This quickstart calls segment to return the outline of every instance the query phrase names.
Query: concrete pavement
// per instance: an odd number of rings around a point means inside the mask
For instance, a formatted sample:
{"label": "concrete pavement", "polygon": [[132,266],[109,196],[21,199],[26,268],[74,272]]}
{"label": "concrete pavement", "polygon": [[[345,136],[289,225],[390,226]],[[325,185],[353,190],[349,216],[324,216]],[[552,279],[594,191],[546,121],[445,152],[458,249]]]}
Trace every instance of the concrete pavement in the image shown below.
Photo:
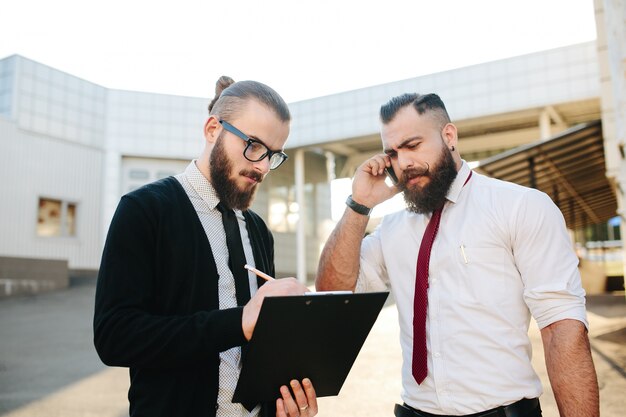
{"label": "concrete pavement", "polygon": [[[128,388],[128,373],[126,369],[108,368],[101,364],[93,348],[91,324],[93,308],[94,282],[53,293],[0,301],[0,417],[123,417],[128,415],[126,392]],[[338,397],[320,399],[320,417],[391,416],[394,403],[399,401],[400,388],[400,362],[399,333],[395,305],[384,308]],[[588,304],[591,342],[601,390],[601,413],[603,417],[621,417],[626,408],[626,305],[623,296],[590,297]],[[530,333],[534,348],[534,365],[543,382],[545,392],[541,399],[545,417],[554,417],[558,415],[543,363],[543,353],[538,329],[532,327]]]}

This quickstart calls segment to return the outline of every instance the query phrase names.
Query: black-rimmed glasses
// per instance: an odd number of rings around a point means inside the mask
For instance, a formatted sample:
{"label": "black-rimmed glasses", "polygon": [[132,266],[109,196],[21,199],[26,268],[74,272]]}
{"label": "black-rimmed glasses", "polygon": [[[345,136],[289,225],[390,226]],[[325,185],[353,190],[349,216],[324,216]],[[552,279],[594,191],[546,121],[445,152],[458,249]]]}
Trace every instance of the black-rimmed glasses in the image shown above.
{"label": "black-rimmed glasses", "polygon": [[229,123],[224,120],[218,120],[224,129],[235,135],[246,142],[247,144],[243,152],[244,157],[251,162],[257,162],[262,160],[266,157],[269,157],[270,169],[273,170],[279,167],[288,157],[284,152],[270,150],[265,144],[258,140],[251,138]]}

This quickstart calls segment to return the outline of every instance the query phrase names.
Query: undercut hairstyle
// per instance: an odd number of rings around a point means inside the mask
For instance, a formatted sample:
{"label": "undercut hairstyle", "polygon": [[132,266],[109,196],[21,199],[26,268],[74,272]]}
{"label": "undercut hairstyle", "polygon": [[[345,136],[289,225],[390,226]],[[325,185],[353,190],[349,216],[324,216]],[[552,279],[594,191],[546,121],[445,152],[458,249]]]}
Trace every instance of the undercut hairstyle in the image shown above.
{"label": "undercut hairstyle", "polygon": [[383,124],[387,124],[393,120],[399,110],[407,106],[412,105],[420,116],[428,112],[433,114],[432,115],[441,128],[451,121],[444,104],[440,97],[436,94],[432,93],[423,95],[415,93],[407,93],[392,98],[380,108],[380,118]]}
{"label": "undercut hairstyle", "polygon": [[270,87],[262,83],[254,81],[244,81],[236,82],[231,78],[227,76],[221,76],[216,83],[215,92],[215,96],[208,106],[209,115],[217,115],[221,118],[227,120],[240,111],[248,99],[255,99],[260,103],[265,105],[275,113],[282,122],[289,122],[291,119],[290,111],[286,103],[280,95]]}

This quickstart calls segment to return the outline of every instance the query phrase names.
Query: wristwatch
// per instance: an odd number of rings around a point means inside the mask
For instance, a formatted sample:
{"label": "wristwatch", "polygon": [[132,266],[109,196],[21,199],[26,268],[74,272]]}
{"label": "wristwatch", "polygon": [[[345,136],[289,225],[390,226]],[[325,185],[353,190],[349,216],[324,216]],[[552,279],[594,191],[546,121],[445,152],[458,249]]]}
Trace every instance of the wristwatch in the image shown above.
{"label": "wristwatch", "polygon": [[346,201],[346,205],[349,207],[354,211],[359,214],[369,216],[372,210],[373,209],[358,203],[352,199],[352,195],[349,195]]}

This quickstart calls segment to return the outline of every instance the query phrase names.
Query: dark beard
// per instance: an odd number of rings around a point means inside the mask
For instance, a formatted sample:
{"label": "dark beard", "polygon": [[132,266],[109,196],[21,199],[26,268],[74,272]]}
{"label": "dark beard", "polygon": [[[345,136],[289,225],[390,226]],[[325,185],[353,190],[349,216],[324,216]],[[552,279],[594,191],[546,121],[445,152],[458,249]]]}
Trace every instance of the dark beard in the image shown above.
{"label": "dark beard", "polygon": [[229,208],[234,209],[245,210],[249,208],[256,193],[258,184],[263,180],[263,175],[258,172],[250,170],[243,170],[239,174],[247,176],[256,179],[259,183],[251,185],[244,190],[239,189],[237,183],[229,177],[233,170],[231,161],[227,155],[223,143],[223,135],[220,134],[212,151],[210,157],[209,172],[210,170],[211,183],[217,194],[221,202]]}
{"label": "dark beard", "polygon": [[[404,171],[400,179],[398,186],[404,193],[404,199],[407,205],[407,210],[415,213],[422,214],[431,213],[444,204],[448,192],[457,174],[456,166],[452,155],[444,145],[440,158],[435,166],[422,169],[417,168]],[[415,187],[407,188],[407,182],[411,179],[421,175],[429,177],[430,181],[423,187]]]}

